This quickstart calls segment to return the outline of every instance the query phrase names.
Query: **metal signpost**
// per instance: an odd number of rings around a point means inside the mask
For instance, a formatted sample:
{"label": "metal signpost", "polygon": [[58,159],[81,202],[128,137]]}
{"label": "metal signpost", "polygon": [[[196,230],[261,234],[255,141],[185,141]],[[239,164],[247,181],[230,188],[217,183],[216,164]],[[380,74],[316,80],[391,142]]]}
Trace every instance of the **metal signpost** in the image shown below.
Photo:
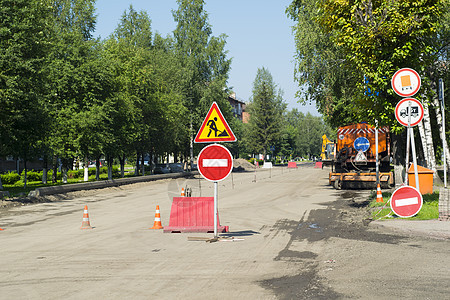
{"label": "metal signpost", "polygon": [[[408,172],[409,162],[409,149],[411,146],[416,188],[408,186],[408,173],[405,177],[405,185],[395,190],[391,198],[391,208],[394,213],[401,217],[410,217],[418,213],[422,206],[422,196],[420,192],[415,144],[413,128],[422,121],[424,114],[424,109],[422,103],[416,99],[412,98],[406,98],[399,101],[395,109],[395,117],[400,124],[407,127],[406,164],[406,173]],[[421,79],[418,73],[412,69],[408,68],[404,68],[397,71],[392,78],[391,83],[392,87],[396,94],[402,97],[411,97],[417,93],[421,84]]]}
{"label": "metal signpost", "polygon": [[223,146],[217,144],[214,144],[204,147],[199,154],[198,159],[198,169],[200,173],[206,180],[214,182],[214,236],[217,237],[218,227],[218,221],[217,223],[218,215],[218,182],[224,180],[231,173],[233,166],[233,159],[231,154],[229,150]]}
{"label": "metal signpost", "polygon": [[[213,144],[205,147],[200,151],[198,158],[198,169],[200,173],[206,180],[214,182],[214,237],[218,237],[218,182],[227,178],[232,171],[233,167],[233,158],[229,150],[224,146],[217,144]],[[194,140],[195,143],[228,142],[235,142],[237,139],[223,116],[216,102],[213,102],[208,113],[201,126]]]}
{"label": "metal signpost", "polygon": [[442,78],[440,78],[439,81],[438,92],[439,96],[439,100],[441,101],[442,121],[442,134],[443,148],[443,152],[444,182],[444,188],[447,188],[447,176],[446,155],[446,146],[445,125],[445,113],[444,92],[444,83]]}
{"label": "metal signpost", "polygon": [[[410,146],[411,146],[414,168],[416,184],[418,188],[418,178],[415,145],[413,130],[413,127],[420,123],[423,118],[424,114],[424,110],[423,106],[419,100],[412,98],[407,98],[399,101],[395,109],[395,116],[398,122],[403,125],[407,127],[407,139],[406,162],[406,169],[408,169],[409,163],[409,156]],[[405,179],[405,184],[408,184],[408,175]]]}

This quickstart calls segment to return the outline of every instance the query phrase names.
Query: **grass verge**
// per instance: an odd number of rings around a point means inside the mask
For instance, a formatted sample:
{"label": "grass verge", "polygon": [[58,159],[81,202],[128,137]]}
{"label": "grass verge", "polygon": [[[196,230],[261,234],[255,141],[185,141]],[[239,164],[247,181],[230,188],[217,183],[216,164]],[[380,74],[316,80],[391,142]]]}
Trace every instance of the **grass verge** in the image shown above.
{"label": "grass verge", "polygon": [[[3,184],[3,191],[8,191],[11,197],[18,197],[27,196],[29,192],[41,187],[45,187],[61,185],[65,184],[59,179],[56,183],[52,183],[50,178],[48,183],[44,184],[40,181],[28,181],[25,189],[22,179],[14,184]],[[81,183],[86,182],[82,179],[72,178],[67,178],[67,184]],[[108,180],[108,174],[100,174],[99,177],[100,180]],[[88,177],[90,182],[96,181],[95,176],[96,175],[92,175]],[[134,173],[129,173],[125,172],[125,178],[130,177],[134,177]]]}
{"label": "grass verge", "polygon": [[[431,194],[427,194],[423,195],[423,204],[421,209],[415,216],[408,218],[404,218],[411,220],[425,220],[438,219],[439,215],[439,192],[435,192]],[[371,210],[371,216],[373,220],[381,220],[385,219],[400,218],[391,211],[390,206],[388,202],[391,197],[392,193],[388,192],[383,192],[382,194],[384,203],[376,202],[376,192],[373,192],[369,198],[371,201],[369,205],[369,209]]]}

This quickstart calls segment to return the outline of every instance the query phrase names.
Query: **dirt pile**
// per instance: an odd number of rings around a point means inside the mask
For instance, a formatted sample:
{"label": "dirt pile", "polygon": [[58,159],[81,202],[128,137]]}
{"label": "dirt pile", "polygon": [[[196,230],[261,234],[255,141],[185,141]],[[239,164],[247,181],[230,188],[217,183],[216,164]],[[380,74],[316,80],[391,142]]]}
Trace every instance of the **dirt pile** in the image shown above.
{"label": "dirt pile", "polygon": [[246,160],[241,158],[237,159],[234,159],[233,162],[233,171],[239,171],[254,170],[255,168],[256,167]]}

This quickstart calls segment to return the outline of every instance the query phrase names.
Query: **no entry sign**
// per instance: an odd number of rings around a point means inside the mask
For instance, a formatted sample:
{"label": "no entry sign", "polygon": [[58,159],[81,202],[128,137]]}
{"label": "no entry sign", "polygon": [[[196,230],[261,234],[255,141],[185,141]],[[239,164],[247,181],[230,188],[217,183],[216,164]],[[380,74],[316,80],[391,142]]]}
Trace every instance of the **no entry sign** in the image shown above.
{"label": "no entry sign", "polygon": [[198,169],[201,175],[206,179],[210,181],[217,182],[225,179],[231,173],[233,166],[233,159],[231,154],[227,148],[221,145],[216,144],[212,144],[203,148],[198,157]]}
{"label": "no entry sign", "polygon": [[403,186],[394,191],[391,197],[390,203],[392,211],[397,215],[404,218],[410,217],[416,215],[420,210],[423,203],[422,194],[413,187],[409,186]]}

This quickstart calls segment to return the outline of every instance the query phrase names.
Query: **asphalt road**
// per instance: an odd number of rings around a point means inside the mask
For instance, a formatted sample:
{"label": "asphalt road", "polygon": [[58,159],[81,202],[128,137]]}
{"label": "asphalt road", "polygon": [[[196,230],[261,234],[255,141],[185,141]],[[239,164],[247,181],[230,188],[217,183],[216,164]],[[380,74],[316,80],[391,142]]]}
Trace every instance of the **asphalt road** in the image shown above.
{"label": "asphalt road", "polygon": [[[338,298],[383,299],[449,299],[450,265],[450,241],[407,236],[364,225],[363,218],[365,193],[351,193],[335,190],[327,185],[328,171],[304,165],[295,170],[277,168],[258,172],[234,173],[219,185],[219,205],[220,223],[230,227],[229,236],[234,236],[237,240],[211,243],[199,241],[188,241],[188,237],[212,237],[212,234],[172,233],[148,229],[153,226],[156,205],[160,206],[162,225],[168,226],[172,197],[180,195],[181,187],[192,188],[192,196],[213,196],[213,184],[199,178],[189,179],[165,180],[94,191],[73,193],[51,198],[52,202],[17,207],[1,212],[0,227],[6,229],[0,232],[0,299],[280,299],[334,299]],[[84,206],[88,205],[92,230],[80,230]]]}

